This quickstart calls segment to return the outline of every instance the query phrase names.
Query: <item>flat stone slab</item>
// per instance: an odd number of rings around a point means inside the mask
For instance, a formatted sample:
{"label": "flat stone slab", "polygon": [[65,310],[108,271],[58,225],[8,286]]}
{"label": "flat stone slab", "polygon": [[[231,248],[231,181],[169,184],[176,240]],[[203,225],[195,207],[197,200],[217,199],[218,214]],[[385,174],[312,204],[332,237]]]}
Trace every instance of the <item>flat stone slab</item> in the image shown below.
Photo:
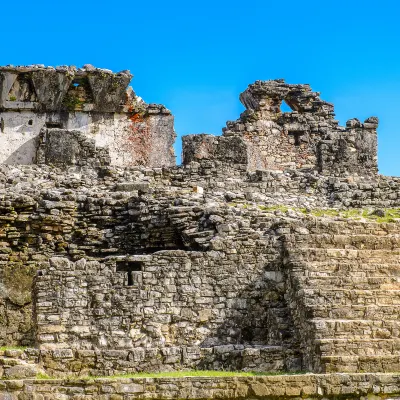
{"label": "flat stone slab", "polygon": [[15,365],[11,367],[4,370],[3,379],[22,379],[36,377],[36,376],[38,372],[38,367],[35,365]]}

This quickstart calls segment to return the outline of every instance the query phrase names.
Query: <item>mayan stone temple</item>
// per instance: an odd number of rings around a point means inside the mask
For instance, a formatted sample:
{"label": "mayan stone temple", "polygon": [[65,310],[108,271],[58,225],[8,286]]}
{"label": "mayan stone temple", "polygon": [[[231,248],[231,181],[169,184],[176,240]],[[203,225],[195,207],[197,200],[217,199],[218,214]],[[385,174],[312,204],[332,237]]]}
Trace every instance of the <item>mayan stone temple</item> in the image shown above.
{"label": "mayan stone temple", "polygon": [[[82,68],[33,66],[0,68],[0,344],[0,400],[97,399],[121,400],[132,399],[400,399],[400,178],[379,175],[377,165],[377,116],[360,121],[354,117],[341,127],[335,117],[333,104],[326,102],[307,84],[287,84],[283,80],[255,81],[239,97],[246,109],[236,121],[228,121],[221,136],[194,134],[183,136],[183,164],[177,167],[173,146],[176,137],[172,113],[165,106],[145,103],[129,86],[132,76],[127,70],[117,73],[87,65]],[[185,371],[180,376],[142,377],[128,374]],[[214,377],[188,373],[195,371],[226,371]],[[280,111],[284,101],[292,112]]]}

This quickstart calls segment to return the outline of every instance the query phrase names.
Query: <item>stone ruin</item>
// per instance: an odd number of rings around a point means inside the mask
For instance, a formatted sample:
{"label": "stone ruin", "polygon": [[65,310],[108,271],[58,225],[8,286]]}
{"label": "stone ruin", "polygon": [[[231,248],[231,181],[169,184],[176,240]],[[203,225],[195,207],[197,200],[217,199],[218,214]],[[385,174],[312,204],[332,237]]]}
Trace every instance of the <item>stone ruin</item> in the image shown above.
{"label": "stone ruin", "polygon": [[[246,109],[237,121],[227,123],[222,136],[190,135],[183,137],[183,166],[175,166],[171,148],[175,135],[172,116],[166,107],[143,103],[128,86],[131,76],[127,71],[116,74],[89,66],[52,68],[34,66],[1,68],[0,205],[0,346],[28,346],[23,350],[0,350],[0,378],[33,378],[39,371],[60,378],[193,369],[330,374],[297,377],[297,384],[283,377],[269,395],[291,397],[287,388],[299,386],[298,394],[304,396],[307,385],[314,385],[307,398],[334,398],[344,393],[373,393],[382,399],[400,391],[400,381],[394,373],[400,369],[400,179],[377,174],[377,118],[352,119],[342,128],[334,118],[334,106],[324,101],[307,85],[286,84],[283,80],[254,82],[239,97]],[[129,382],[131,397],[117,384],[109,384],[108,392],[96,381],[84,399],[101,398],[89,393],[110,393],[108,398],[146,398],[150,389]],[[220,392],[215,387],[204,389],[208,398],[270,398],[253,381],[245,381],[247,396],[237,388]],[[39,391],[40,383],[4,384],[0,390],[16,394]],[[69,382],[48,383],[48,390],[67,390]],[[88,386],[74,383],[68,399]],[[182,398],[184,387],[179,387],[169,398]],[[283,100],[292,108],[292,112],[280,112]]]}
{"label": "stone ruin", "polygon": [[[374,117],[369,118],[363,123],[356,119],[348,120],[345,128],[338,125],[338,121],[334,119],[334,105],[321,100],[318,93],[312,91],[309,85],[290,85],[281,80],[273,81],[257,81],[251,85],[240,95],[240,99],[246,110],[237,121],[227,123],[227,127],[223,129],[223,137],[216,137],[207,135],[191,135],[183,138],[184,147],[183,151],[184,163],[206,159],[217,159],[222,161],[246,163],[248,171],[263,170],[283,170],[288,169],[315,170],[324,175],[344,176],[351,175],[368,175],[377,174],[377,135],[378,119]],[[284,100],[293,112],[281,112],[281,105]]]}

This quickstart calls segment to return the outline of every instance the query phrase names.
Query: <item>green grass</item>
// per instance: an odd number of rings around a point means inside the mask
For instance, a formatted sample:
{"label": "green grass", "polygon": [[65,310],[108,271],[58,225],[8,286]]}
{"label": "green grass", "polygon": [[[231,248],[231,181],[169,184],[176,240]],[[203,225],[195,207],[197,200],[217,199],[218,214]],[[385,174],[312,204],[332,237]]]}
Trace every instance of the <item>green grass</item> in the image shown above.
{"label": "green grass", "polygon": [[199,370],[197,371],[182,371],[160,372],[150,373],[146,372],[131,374],[113,375],[112,378],[141,378],[174,377],[178,378],[185,377],[226,377],[245,376],[249,376],[264,375],[268,373],[247,372],[233,371],[215,371]]}
{"label": "green grass", "polygon": [[400,219],[400,209],[383,209],[385,215],[383,217],[379,217],[373,214],[372,215],[373,210],[365,209],[349,209],[351,210],[342,211],[340,215],[346,218],[354,219],[358,220],[363,219],[379,222],[377,223],[389,223],[396,222],[397,219]]}
{"label": "green grass", "polygon": [[269,211],[276,211],[278,210],[283,212],[287,212],[289,209],[289,207],[282,205],[272,205],[270,206],[258,206],[258,207],[260,210],[268,212]]}
{"label": "green grass", "polygon": [[19,350],[23,351],[27,349],[29,347],[19,346],[1,346],[0,349],[0,351],[15,350]]}
{"label": "green grass", "polygon": [[[92,376],[74,377],[70,376],[66,379],[70,380],[81,379],[85,380],[100,379],[121,379],[144,378],[173,378],[196,377],[240,377],[263,376],[288,375],[303,374],[305,372],[252,372],[230,371],[195,370],[189,371],[181,371],[159,372],[145,372],[129,374],[119,374],[107,376]],[[56,378],[51,378],[45,374],[38,374],[35,379],[54,379]]]}
{"label": "green grass", "polygon": [[310,214],[317,217],[326,216],[335,217],[333,216],[338,216],[340,215],[340,211],[335,209],[317,209],[315,210],[311,210]]}
{"label": "green grass", "polygon": [[400,208],[390,209],[381,209],[386,214],[382,217],[379,217],[373,214],[374,208],[366,209],[349,209],[345,210],[341,209],[328,208],[324,209],[314,209],[308,210],[304,208],[289,207],[281,205],[273,205],[263,206],[261,205],[257,207],[264,212],[273,212],[278,210],[285,213],[289,210],[292,210],[307,215],[318,217],[335,217],[356,220],[374,221],[380,223],[391,223],[400,221]]}
{"label": "green grass", "polygon": [[44,373],[39,373],[36,375],[36,379],[54,379],[52,378],[48,375]]}
{"label": "green grass", "polygon": [[400,219],[400,209],[385,209],[385,217],[377,217],[377,222],[394,222],[396,218],[397,219]]}

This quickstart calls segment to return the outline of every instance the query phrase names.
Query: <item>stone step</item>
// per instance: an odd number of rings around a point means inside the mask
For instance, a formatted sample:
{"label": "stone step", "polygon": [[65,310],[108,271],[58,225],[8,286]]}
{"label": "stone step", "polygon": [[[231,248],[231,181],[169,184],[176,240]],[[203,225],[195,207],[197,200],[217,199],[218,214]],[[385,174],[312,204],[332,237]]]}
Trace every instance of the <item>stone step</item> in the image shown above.
{"label": "stone step", "polygon": [[306,265],[300,264],[297,266],[292,266],[291,270],[293,276],[299,277],[304,276],[312,278],[317,277],[372,277],[376,278],[381,277],[387,277],[395,279],[400,278],[400,264],[380,263],[363,264],[356,261],[348,261],[334,260],[320,262],[311,262]]}
{"label": "stone step", "polygon": [[308,305],[305,311],[306,317],[312,319],[344,319],[353,320],[357,319],[374,320],[384,320],[385,322],[395,320],[400,320],[400,310],[399,306],[389,305],[353,305],[328,307],[326,304],[316,304],[314,305]]}
{"label": "stone step", "polygon": [[360,264],[372,264],[376,263],[385,264],[385,263],[398,264],[400,269],[400,249],[392,250],[369,250],[341,249],[330,248],[326,249],[311,247],[309,248],[297,248],[292,250],[292,255],[290,261],[294,263],[295,265],[301,262],[326,262],[333,259],[339,261],[351,261]]}
{"label": "stone step", "polygon": [[316,339],[314,343],[318,345],[321,356],[366,356],[371,357],[378,356],[391,356],[396,355],[400,357],[400,339],[351,339],[343,338],[345,339],[330,338],[328,339]]}
{"label": "stone step", "polygon": [[383,236],[379,236],[364,234],[360,235],[332,234],[323,233],[325,234],[319,234],[301,235],[297,234],[287,235],[287,240],[293,243],[298,248],[308,248],[311,243],[314,248],[329,249],[338,249],[383,250],[395,250],[400,248],[400,235],[396,234]]}
{"label": "stone step", "polygon": [[400,290],[400,277],[384,276],[371,276],[365,277],[361,276],[325,276],[321,275],[317,276],[313,275],[314,276],[298,276],[296,277],[301,287],[318,288],[324,289],[327,288],[334,288],[362,290],[394,290],[392,289]]}
{"label": "stone step", "polygon": [[400,371],[400,355],[382,356],[376,355],[371,357],[369,356],[322,356],[320,360],[321,366],[320,364],[319,372],[334,373],[338,372],[345,373],[354,373],[362,371],[368,371],[368,373],[375,373],[379,372],[383,373],[387,372]]}
{"label": "stone step", "polygon": [[394,277],[400,277],[400,263],[394,262],[377,262],[363,263],[363,259],[357,260],[350,260],[330,259],[332,260],[320,261],[300,262],[291,264],[290,269],[295,273],[302,273],[302,275],[311,276],[349,276],[350,273],[353,276],[368,277],[366,276],[385,277],[391,276]]}
{"label": "stone step", "polygon": [[309,321],[310,323],[310,329],[314,332],[317,338],[356,339],[363,339],[367,338],[376,339],[400,339],[400,321],[396,320],[363,320],[357,319],[353,320],[339,319],[314,319]]}
{"label": "stone step", "polygon": [[368,235],[376,237],[384,237],[393,234],[395,235],[399,233],[400,223],[380,223],[372,221],[359,221],[351,219],[347,219],[343,221],[324,219],[326,220],[319,219],[317,220],[304,221],[304,227],[308,230],[309,234],[319,234],[323,231],[325,234],[342,235]]}
{"label": "stone step", "polygon": [[[32,378],[36,377],[38,373],[42,373],[44,372],[39,366],[39,365],[32,362],[28,362],[20,358],[25,355],[23,351],[16,351],[10,352],[7,350],[0,355],[0,379],[19,379]],[[14,358],[10,356],[13,355],[18,358]]]}
{"label": "stone step", "polygon": [[399,307],[397,308],[400,313],[400,290],[359,290],[334,288],[330,289],[314,289],[308,288],[306,289],[301,289],[297,292],[297,296],[302,297],[307,306],[319,305],[324,304],[328,307],[333,307],[366,305],[386,306],[390,305]]}

